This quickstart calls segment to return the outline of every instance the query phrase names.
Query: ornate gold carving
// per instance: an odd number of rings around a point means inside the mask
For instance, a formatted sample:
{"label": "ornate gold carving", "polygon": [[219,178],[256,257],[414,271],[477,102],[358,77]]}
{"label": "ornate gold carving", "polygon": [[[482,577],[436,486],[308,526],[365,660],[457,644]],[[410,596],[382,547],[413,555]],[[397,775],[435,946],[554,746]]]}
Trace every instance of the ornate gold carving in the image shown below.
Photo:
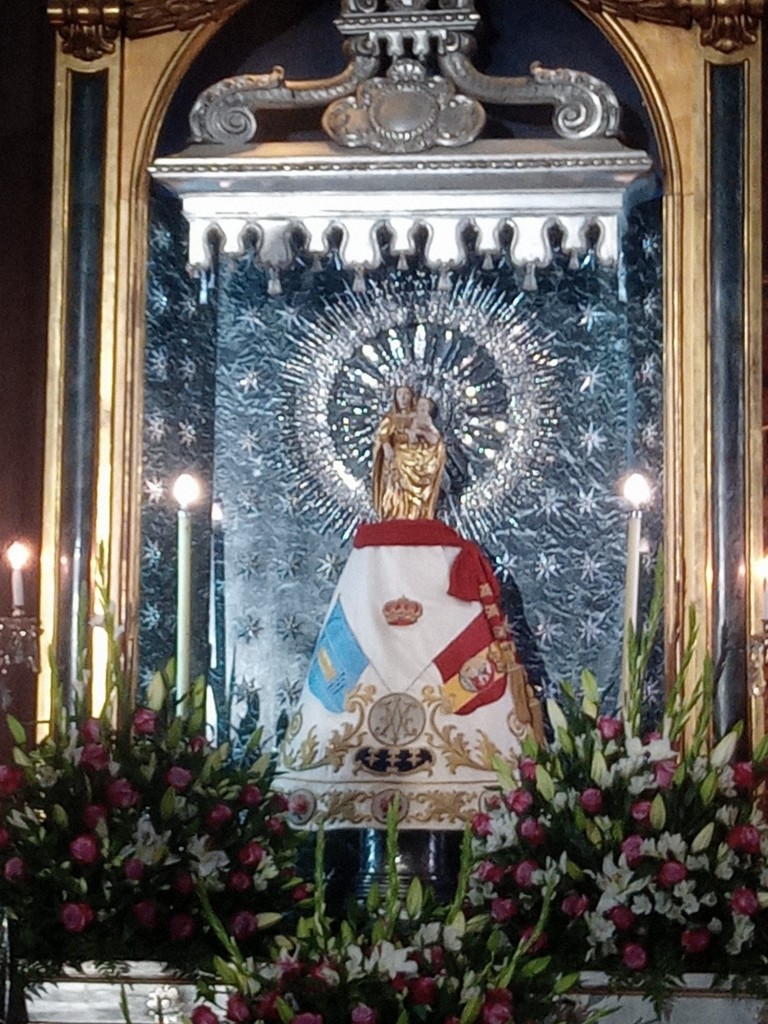
{"label": "ornate gold carving", "polygon": [[174,30],[188,30],[206,22],[222,20],[246,4],[250,0],[125,0],[125,32],[130,37],[139,37]]}
{"label": "ornate gold carving", "polygon": [[93,61],[114,52],[116,40],[120,32],[122,17],[122,2],[105,2],[105,0],[92,0],[88,3],[77,0],[59,0],[59,2],[49,2],[47,9],[49,19],[56,28],[63,41],[62,48],[64,53],[71,54],[85,61]]}
{"label": "ornate gold carving", "polygon": [[637,21],[646,21],[689,28],[694,24],[698,24],[701,30],[701,42],[725,53],[733,52],[756,42],[758,25],[764,11],[764,0],[571,0],[577,5],[594,12],[607,13]]}

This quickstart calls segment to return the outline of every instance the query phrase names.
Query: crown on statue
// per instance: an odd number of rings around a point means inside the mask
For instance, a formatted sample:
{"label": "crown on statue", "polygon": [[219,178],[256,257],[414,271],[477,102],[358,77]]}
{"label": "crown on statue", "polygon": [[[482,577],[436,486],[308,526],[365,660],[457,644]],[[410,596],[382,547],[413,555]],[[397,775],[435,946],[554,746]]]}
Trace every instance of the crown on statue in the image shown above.
{"label": "crown on statue", "polygon": [[388,601],[383,605],[382,612],[388,624],[394,626],[405,626],[414,624],[421,616],[423,612],[423,607],[419,602],[401,595],[399,598]]}

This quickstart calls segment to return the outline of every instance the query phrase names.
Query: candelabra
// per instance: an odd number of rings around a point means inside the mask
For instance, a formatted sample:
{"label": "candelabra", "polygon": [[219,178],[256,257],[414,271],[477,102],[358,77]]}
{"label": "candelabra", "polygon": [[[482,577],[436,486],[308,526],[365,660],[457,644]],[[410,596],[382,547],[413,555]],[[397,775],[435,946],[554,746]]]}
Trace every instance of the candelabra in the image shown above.
{"label": "candelabra", "polygon": [[0,618],[0,678],[7,677],[12,666],[23,665],[33,673],[38,672],[38,641],[40,634],[39,620],[27,615],[22,610],[10,616]]}

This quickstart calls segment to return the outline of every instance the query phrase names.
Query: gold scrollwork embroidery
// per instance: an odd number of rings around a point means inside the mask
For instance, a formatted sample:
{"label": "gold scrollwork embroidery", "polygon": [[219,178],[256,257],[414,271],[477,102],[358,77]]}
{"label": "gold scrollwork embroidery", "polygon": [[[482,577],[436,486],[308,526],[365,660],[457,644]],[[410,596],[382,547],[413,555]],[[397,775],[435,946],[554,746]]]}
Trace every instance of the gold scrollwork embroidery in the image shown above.
{"label": "gold scrollwork embroidery", "polygon": [[428,716],[429,726],[433,731],[425,736],[432,746],[444,756],[446,765],[454,774],[460,768],[468,768],[485,772],[493,770],[493,758],[502,755],[498,748],[482,730],[477,730],[473,733],[476,744],[474,751],[464,735],[454,724],[439,725],[437,715],[451,710],[441,693],[435,691],[434,687],[424,687],[423,698],[429,709]]}
{"label": "gold scrollwork embroidery", "polygon": [[291,748],[291,741],[296,739],[301,729],[301,713],[297,712],[292,720],[285,738],[281,752],[281,760],[283,767],[289,770],[304,771],[326,766],[339,770],[348,754],[361,746],[363,729],[367,707],[374,702],[375,690],[371,685],[357,687],[348,694],[345,703],[345,712],[355,714],[355,721],[343,723],[339,729],[333,731],[322,754],[317,736],[316,727],[312,726],[296,753]]}

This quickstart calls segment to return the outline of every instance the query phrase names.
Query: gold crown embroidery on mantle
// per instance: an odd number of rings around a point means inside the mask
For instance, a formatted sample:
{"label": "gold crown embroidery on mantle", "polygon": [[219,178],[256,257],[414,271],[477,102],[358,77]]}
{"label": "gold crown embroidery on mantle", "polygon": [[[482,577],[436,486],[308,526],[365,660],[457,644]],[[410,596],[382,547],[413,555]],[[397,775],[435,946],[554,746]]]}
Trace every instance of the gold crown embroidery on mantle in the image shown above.
{"label": "gold crown embroidery on mantle", "polygon": [[382,606],[382,613],[387,623],[392,626],[406,626],[415,624],[423,613],[423,606],[417,601],[402,595],[398,598],[388,601]]}

